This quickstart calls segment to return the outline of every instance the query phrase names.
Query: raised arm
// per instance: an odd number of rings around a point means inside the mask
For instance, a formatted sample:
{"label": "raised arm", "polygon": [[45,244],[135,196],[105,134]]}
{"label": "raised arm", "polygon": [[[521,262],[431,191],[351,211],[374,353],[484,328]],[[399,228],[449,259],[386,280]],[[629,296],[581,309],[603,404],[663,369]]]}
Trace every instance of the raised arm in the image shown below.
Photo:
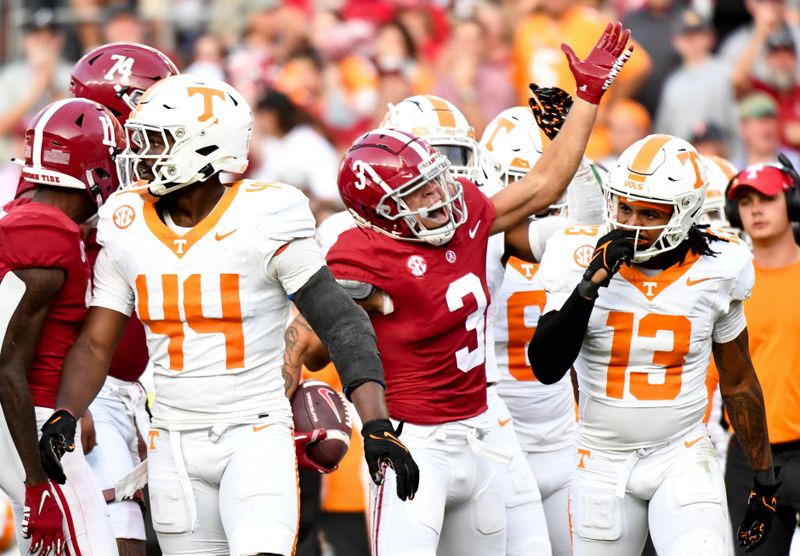
{"label": "raised arm", "polygon": [[622,28],[621,24],[617,23],[608,26],[592,51],[585,60],[579,60],[569,46],[562,44],[562,49],[567,57],[577,85],[576,99],[559,134],[527,175],[507,187],[492,198],[497,215],[492,227],[492,234],[508,230],[520,224],[528,217],[545,209],[560,198],[579,166],[597,115],[597,107],[603,94],[611,84],[631,54],[632,48],[626,48],[631,32]]}

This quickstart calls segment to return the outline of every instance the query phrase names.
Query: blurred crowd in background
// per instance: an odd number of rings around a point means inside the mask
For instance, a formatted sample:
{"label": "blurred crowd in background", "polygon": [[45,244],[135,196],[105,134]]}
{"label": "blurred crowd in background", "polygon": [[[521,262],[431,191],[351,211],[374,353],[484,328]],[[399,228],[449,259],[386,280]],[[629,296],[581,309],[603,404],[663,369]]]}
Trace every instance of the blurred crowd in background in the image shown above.
{"label": "blurred crowd in background", "polygon": [[248,98],[256,115],[249,178],[286,181],[307,191],[320,218],[341,206],[335,181],[339,155],[358,134],[379,125],[388,105],[413,94],[432,93],[448,99],[463,111],[479,137],[485,125],[502,109],[527,102],[529,82],[572,90],[575,86],[559,44],[567,42],[583,56],[608,19],[621,19],[632,31],[638,50],[605,100],[587,155],[608,166],[626,146],[651,132],[666,132],[690,140],[702,152],[728,157],[739,169],[750,163],[772,161],[781,150],[797,163],[800,146],[800,92],[797,49],[800,45],[800,0],[319,0],[4,0],[0,5],[0,199],[10,199],[19,169],[9,159],[22,156],[23,134],[29,119],[48,102],[68,94],[70,68],[83,52],[106,42],[129,41],[153,45],[171,56],[181,71],[227,79]]}

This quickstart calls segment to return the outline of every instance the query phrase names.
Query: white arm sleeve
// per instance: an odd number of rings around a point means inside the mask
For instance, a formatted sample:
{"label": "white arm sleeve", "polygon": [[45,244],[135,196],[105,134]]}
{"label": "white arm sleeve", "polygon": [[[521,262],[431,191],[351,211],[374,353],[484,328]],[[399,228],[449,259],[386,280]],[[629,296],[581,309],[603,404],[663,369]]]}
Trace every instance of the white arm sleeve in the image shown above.
{"label": "white arm sleeve", "polygon": [[728,311],[724,314],[715,322],[712,335],[712,338],[715,343],[721,344],[729,342],[737,338],[746,327],[746,320],[743,308],[743,302],[740,300],[733,300],[730,304]]}
{"label": "white arm sleeve", "polygon": [[601,187],[596,178],[588,160],[584,157],[575,175],[567,188],[567,212],[570,219],[579,225],[592,225],[602,223],[604,198]]}
{"label": "white arm sleeve", "polygon": [[321,268],[325,265],[325,259],[317,242],[312,238],[301,238],[289,242],[284,250],[270,258],[266,268],[267,276],[281,284],[288,295],[294,294]]}
{"label": "white arm sleeve", "polygon": [[131,316],[134,304],[134,292],[116,265],[107,253],[104,247],[98,255],[94,268],[93,285],[93,296],[90,306],[107,308]]}

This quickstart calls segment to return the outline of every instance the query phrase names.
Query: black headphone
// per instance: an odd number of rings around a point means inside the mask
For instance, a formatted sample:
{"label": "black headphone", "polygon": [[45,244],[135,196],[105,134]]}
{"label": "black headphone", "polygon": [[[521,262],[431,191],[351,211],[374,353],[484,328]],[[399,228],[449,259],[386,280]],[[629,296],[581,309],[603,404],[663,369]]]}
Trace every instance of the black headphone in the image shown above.
{"label": "black headphone", "polygon": [[[765,167],[773,167],[787,174],[791,179],[792,183],[791,187],[784,192],[786,199],[788,219],[792,222],[800,222],[800,176],[788,158],[782,153],[778,153],[778,164],[766,164]],[[729,198],[728,194],[733,185],[738,182],[737,178],[744,170],[731,177],[725,189],[725,205],[724,210],[726,218],[733,228],[743,229],[737,200]]]}

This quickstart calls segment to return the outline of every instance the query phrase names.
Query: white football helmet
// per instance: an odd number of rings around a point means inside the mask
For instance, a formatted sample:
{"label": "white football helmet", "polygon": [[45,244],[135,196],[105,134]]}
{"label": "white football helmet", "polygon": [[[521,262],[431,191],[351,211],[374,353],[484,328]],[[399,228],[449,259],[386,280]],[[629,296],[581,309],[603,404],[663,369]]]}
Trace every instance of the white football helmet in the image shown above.
{"label": "white football helmet", "polygon": [[[606,225],[611,229],[626,229],[636,231],[633,262],[644,262],[656,255],[674,249],[687,238],[690,229],[699,217],[708,183],[706,169],[694,147],[684,140],[668,135],[651,135],[636,142],[624,151],[609,174],[604,186],[605,199],[604,218]],[[636,226],[620,223],[618,219],[618,207],[621,197],[627,203],[649,205],[664,205],[672,210],[671,219],[663,226]],[[646,229],[661,229],[661,235],[645,249],[638,248],[639,234]]]}
{"label": "white football helmet", "polygon": [[529,107],[518,106],[507,109],[498,114],[487,126],[482,136],[480,143],[489,158],[498,165],[502,181],[504,186],[523,177],[535,164],[543,153],[543,145],[542,134]]}
{"label": "white football helmet", "polygon": [[735,231],[731,226],[725,215],[725,193],[729,182],[738,171],[732,163],[720,157],[711,155],[701,155],[701,158],[707,169],[709,183],[705,195],[703,210],[699,222],[729,231]]}
{"label": "white football helmet", "polygon": [[116,158],[122,187],[139,186],[154,195],[161,196],[196,182],[205,180],[219,172],[244,173],[248,163],[248,151],[253,121],[252,111],[243,96],[230,85],[222,81],[189,74],[181,74],[161,80],[145,92],[125,125],[128,135],[128,148]]}
{"label": "white football helmet", "polygon": [[480,167],[481,161],[481,148],[475,138],[475,133],[460,110],[448,100],[432,95],[416,95],[405,99],[396,105],[389,104],[388,110],[381,123],[380,127],[400,130],[425,140],[450,160],[449,174],[455,177],[463,177],[480,185],[483,180],[483,172]]}

